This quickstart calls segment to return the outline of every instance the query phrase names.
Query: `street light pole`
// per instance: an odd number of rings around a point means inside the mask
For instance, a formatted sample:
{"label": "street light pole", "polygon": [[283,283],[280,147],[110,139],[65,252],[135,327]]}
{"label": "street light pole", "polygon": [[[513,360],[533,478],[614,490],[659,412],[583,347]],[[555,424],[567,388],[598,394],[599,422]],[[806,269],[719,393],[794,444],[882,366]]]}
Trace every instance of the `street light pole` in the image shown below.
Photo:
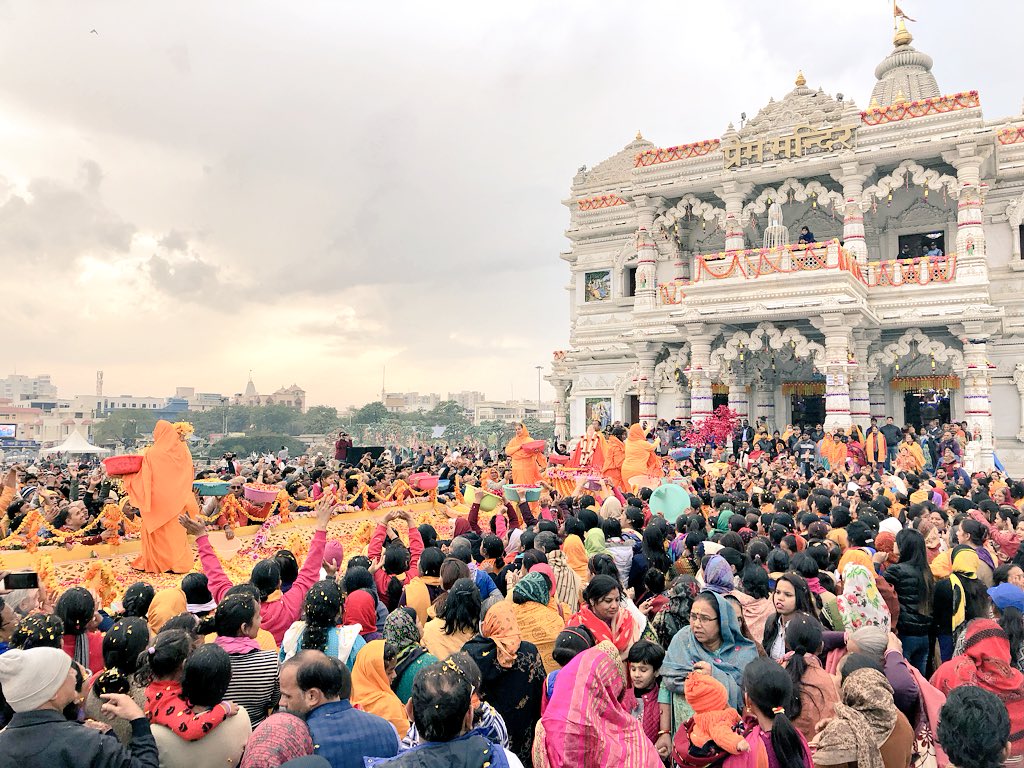
{"label": "street light pole", "polygon": [[536,368],[537,372],[538,389],[537,408],[537,420],[539,425],[541,421],[541,373],[543,366],[537,364]]}

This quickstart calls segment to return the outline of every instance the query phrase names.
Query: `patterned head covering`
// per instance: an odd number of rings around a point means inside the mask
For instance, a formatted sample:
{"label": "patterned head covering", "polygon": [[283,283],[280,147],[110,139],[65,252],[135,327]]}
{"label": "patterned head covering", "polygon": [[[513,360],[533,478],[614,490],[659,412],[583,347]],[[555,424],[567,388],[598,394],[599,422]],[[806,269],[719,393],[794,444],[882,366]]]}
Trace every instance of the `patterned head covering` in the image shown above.
{"label": "patterned head covering", "polygon": [[[893,689],[884,676],[876,670],[867,668],[854,671],[844,680],[841,693],[842,701],[835,704],[835,716],[816,737],[813,745],[823,764],[852,763],[861,768],[885,768],[879,748],[890,736],[896,724],[897,712],[893,699]],[[864,734],[870,734],[872,738],[864,738]]]}
{"label": "patterned head covering", "polygon": [[420,633],[416,622],[406,610],[399,609],[389,614],[384,624],[382,634],[385,643],[394,645],[400,652],[411,646],[418,646],[420,641]]}
{"label": "patterned head covering", "polygon": [[239,768],[262,768],[266,766],[279,766],[288,761],[314,754],[314,745],[307,726],[299,717],[285,712],[278,712],[265,719],[253,732],[247,742]]}
{"label": "patterned head covering", "polygon": [[547,606],[550,598],[550,593],[547,581],[543,574],[536,572],[530,572],[516,583],[513,592],[513,600],[516,604],[520,604],[532,601]]}
{"label": "patterned head covering", "polygon": [[732,591],[734,586],[732,566],[720,555],[713,555],[709,560],[704,571],[705,590],[722,594]]}
{"label": "patterned head covering", "polygon": [[843,579],[843,593],[837,599],[838,607],[847,631],[852,631],[865,626],[878,626],[888,633],[891,627],[891,619],[889,611],[876,586],[874,574],[858,562],[846,566],[842,573]]}
{"label": "patterned head covering", "polygon": [[[521,642],[521,633],[512,606],[506,601],[500,601],[488,610],[481,625],[481,634],[494,642],[497,649],[497,664],[504,669],[510,669],[515,662]],[[546,585],[544,589],[546,595]]]}

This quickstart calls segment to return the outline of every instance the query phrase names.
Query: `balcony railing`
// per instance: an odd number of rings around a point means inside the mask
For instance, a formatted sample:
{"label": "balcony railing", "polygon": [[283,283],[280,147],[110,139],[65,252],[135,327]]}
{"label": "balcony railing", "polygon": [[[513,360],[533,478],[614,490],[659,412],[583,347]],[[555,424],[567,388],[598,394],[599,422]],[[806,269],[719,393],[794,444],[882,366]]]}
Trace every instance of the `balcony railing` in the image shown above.
{"label": "balcony railing", "polygon": [[956,276],[956,255],[873,262],[863,265],[846,249],[840,246],[836,239],[825,243],[790,245],[773,248],[758,248],[696,255],[693,259],[691,280],[677,280],[658,286],[662,305],[674,305],[682,303],[687,289],[710,280],[753,280],[764,276],[829,270],[846,272],[867,287],[896,287],[906,285],[924,285],[936,282],[951,282]]}

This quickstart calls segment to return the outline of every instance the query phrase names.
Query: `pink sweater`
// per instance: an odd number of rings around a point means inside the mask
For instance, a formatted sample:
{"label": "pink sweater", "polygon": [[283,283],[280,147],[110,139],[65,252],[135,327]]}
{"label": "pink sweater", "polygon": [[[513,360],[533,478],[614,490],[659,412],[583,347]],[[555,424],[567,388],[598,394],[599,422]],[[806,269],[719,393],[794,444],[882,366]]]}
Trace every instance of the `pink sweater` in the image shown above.
{"label": "pink sweater", "polygon": [[[305,595],[318,578],[323,559],[323,555],[326,542],[326,531],[319,530],[314,533],[307,556],[292,587],[277,601],[262,603],[260,610],[263,629],[269,632],[279,647],[287,630],[299,617]],[[210,590],[215,600],[219,601],[232,585],[209,541],[207,535],[197,537],[196,542],[203,569],[208,578]]]}

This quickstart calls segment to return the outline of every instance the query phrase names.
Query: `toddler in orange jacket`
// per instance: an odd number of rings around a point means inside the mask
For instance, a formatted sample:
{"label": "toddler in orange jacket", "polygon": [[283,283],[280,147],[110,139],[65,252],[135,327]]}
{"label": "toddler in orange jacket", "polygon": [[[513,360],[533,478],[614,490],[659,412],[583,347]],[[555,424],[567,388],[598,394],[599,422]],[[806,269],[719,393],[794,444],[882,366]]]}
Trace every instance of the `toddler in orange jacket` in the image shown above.
{"label": "toddler in orange jacket", "polygon": [[712,742],[721,749],[733,755],[749,750],[749,743],[733,729],[742,720],[736,710],[728,706],[728,695],[726,687],[709,675],[693,672],[688,675],[684,685],[684,693],[686,701],[694,710],[694,715],[687,725],[687,733],[692,746],[699,749]]}

